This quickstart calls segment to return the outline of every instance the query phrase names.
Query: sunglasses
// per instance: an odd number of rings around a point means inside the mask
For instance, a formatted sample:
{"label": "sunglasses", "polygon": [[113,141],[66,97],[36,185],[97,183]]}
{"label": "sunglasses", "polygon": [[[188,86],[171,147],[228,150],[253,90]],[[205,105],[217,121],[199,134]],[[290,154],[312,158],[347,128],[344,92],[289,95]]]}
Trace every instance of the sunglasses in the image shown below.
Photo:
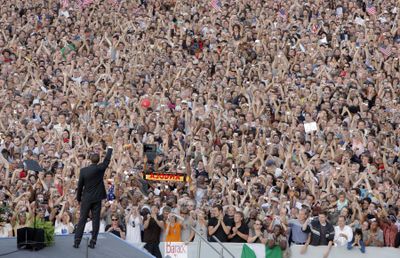
{"label": "sunglasses", "polygon": [[255,223],[255,225],[260,226],[262,225],[259,223]]}
{"label": "sunglasses", "polygon": [[112,221],[118,221],[118,219],[112,219]]}

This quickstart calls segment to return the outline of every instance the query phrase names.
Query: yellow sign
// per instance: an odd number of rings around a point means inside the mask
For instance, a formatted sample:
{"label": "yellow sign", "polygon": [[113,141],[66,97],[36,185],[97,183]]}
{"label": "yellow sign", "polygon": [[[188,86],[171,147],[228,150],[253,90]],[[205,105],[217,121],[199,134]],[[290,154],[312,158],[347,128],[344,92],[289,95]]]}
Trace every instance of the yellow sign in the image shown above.
{"label": "yellow sign", "polygon": [[145,174],[145,178],[146,180],[155,181],[167,181],[180,182],[184,182],[186,176],[183,174],[177,174],[159,173],[148,173],[150,174]]}

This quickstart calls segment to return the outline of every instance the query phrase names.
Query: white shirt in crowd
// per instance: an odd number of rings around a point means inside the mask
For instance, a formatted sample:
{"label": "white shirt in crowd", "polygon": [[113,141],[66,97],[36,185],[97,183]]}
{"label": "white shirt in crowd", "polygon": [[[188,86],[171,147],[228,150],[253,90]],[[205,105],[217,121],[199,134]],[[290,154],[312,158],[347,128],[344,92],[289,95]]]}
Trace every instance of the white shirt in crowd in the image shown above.
{"label": "white shirt in crowd", "polygon": [[[351,241],[352,241],[353,235],[353,234],[352,230],[350,226],[345,225],[342,229],[338,226],[336,226],[334,227],[335,231],[334,241],[337,246],[347,246],[347,243]],[[347,236],[347,239],[343,236],[340,235],[343,234]]]}
{"label": "white shirt in crowd", "polygon": [[0,238],[8,238],[9,236],[9,232],[12,231],[12,228],[11,224],[7,223],[2,226],[0,226]]}
{"label": "white shirt in crowd", "polygon": [[55,232],[54,230],[55,235],[65,235],[74,233],[69,229],[71,229],[73,230],[74,227],[72,223],[70,221],[69,224],[65,224],[56,220],[55,223]]}
{"label": "white shirt in crowd", "polygon": [[126,241],[132,244],[141,242],[141,236],[142,222],[143,218],[141,216],[133,217],[133,215],[132,214],[129,218],[128,222],[126,225]]}
{"label": "white shirt in crowd", "polygon": [[[91,233],[92,231],[92,221],[89,221],[85,224],[84,233]],[[105,231],[105,221],[103,220],[100,221],[99,233],[104,233]]]}

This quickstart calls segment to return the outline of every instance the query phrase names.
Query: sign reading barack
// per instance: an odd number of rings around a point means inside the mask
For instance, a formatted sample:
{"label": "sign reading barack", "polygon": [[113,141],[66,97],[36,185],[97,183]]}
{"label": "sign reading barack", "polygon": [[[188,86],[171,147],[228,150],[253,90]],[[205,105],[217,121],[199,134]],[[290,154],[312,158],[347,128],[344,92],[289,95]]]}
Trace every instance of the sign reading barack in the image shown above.
{"label": "sign reading barack", "polygon": [[181,242],[167,242],[165,243],[164,258],[188,258],[188,247],[185,243]]}

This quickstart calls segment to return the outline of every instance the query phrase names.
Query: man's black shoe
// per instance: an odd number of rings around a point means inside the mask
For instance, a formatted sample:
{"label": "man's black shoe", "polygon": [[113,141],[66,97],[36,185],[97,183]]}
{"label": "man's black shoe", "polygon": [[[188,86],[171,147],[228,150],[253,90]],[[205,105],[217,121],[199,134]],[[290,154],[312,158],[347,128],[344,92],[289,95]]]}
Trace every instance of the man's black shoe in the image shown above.
{"label": "man's black shoe", "polygon": [[74,243],[73,247],[75,248],[79,248],[79,244],[78,243]]}
{"label": "man's black shoe", "polygon": [[96,244],[96,242],[94,241],[90,241],[89,245],[88,246],[89,248],[94,249]]}

